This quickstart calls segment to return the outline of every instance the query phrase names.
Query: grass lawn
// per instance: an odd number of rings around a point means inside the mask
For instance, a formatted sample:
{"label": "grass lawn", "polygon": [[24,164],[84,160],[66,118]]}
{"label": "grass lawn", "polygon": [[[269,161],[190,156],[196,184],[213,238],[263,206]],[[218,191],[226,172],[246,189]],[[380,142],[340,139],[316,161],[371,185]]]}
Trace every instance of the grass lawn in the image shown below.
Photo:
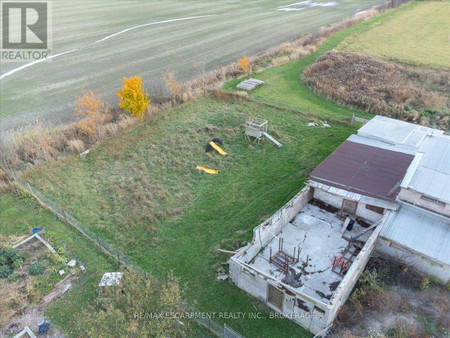
{"label": "grass lawn", "polygon": [[[87,157],[72,156],[25,173],[24,177],[96,233],[118,248],[158,278],[165,278],[170,270],[181,280],[187,300],[201,311],[216,312],[261,312],[268,316],[268,310],[229,281],[219,283],[215,277],[217,267],[230,256],[216,253],[216,248],[237,249],[252,238],[253,228],[285,203],[304,186],[308,173],[355,130],[333,123],[331,129],[307,126],[308,119],[301,115],[251,102],[234,103],[214,100],[208,96],[159,116],[102,143],[93,149]],[[220,319],[245,336],[298,336],[309,335],[306,331],[289,320],[267,319]],[[250,145],[244,136],[243,122],[251,115],[269,119],[269,132],[284,145],[281,149],[268,142],[258,145]],[[205,153],[204,146],[214,137],[221,137],[228,155],[224,157],[214,153]],[[212,176],[194,170],[198,163],[218,169],[220,174]]]}
{"label": "grass lawn", "polygon": [[[88,302],[92,302],[96,294],[96,287],[103,273],[117,268],[115,264],[98,250],[87,240],[69,226],[59,221],[49,212],[41,208],[33,198],[27,195],[21,195],[14,193],[2,193],[0,200],[0,242],[9,243],[10,239],[30,235],[32,228],[37,227],[48,232],[52,232],[54,246],[58,240],[58,246],[66,249],[64,256],[70,259],[74,258],[79,262],[83,262],[86,267],[86,273],[62,299],[50,304],[46,310],[46,315],[61,328],[64,333],[69,334],[71,329],[71,325],[74,321],[74,314],[79,313],[82,306]],[[27,260],[32,260],[32,257],[27,257]]]}
{"label": "grass lawn", "polygon": [[[259,73],[252,74],[251,77],[262,80],[265,82],[262,86],[256,88],[249,93],[251,98],[276,105],[299,110],[303,112],[319,115],[325,119],[329,118],[350,120],[352,113],[359,117],[370,119],[373,115],[358,110],[353,108],[347,107],[326,99],[311,91],[302,80],[301,75],[306,68],[315,62],[316,59],[325,53],[335,48],[346,38],[365,29],[370,26],[381,22],[384,18],[389,17],[409,6],[409,5],[393,10],[361,23],[350,27],[333,35],[327,39],[319,46],[315,52],[301,59],[289,62],[283,66],[269,68]],[[244,79],[235,79],[224,84],[223,89],[227,91],[237,91],[236,85]]]}
{"label": "grass lawn", "polygon": [[436,68],[450,69],[450,42],[449,38],[450,32],[449,18],[450,14],[450,2],[446,1],[437,2],[433,1],[418,1],[398,11],[395,16],[387,16],[383,20],[377,21],[366,28],[344,40],[338,48],[339,50],[357,52],[378,56],[403,63]]}

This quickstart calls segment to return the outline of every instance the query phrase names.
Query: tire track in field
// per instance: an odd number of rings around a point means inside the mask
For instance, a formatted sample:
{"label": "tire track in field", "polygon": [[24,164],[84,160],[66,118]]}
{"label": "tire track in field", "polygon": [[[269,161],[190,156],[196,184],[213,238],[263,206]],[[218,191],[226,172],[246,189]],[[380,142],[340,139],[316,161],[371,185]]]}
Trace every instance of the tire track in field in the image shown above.
{"label": "tire track in field", "polygon": [[114,37],[136,29],[149,26],[162,24],[174,22],[192,20],[196,19],[217,16],[212,14],[210,15],[204,15],[188,17],[171,19],[153,22],[143,24],[130,27],[115,33],[109,35],[90,44],[67,51],[53,55],[45,59],[37,60],[11,70],[5,73],[0,76],[0,81],[5,78],[12,75],[17,72],[24,69],[31,67],[39,63],[46,61],[65,55],[78,51],[91,46],[102,42]]}

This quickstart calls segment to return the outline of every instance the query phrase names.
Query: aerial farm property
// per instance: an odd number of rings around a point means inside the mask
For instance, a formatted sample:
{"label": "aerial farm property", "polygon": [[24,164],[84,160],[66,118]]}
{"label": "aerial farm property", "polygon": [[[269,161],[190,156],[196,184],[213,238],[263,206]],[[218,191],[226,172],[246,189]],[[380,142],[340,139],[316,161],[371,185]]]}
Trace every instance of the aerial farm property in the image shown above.
{"label": "aerial farm property", "polygon": [[[450,159],[449,155],[450,137],[441,131],[377,116],[360,129],[357,135],[352,135],[311,173],[309,184],[274,215],[254,229],[253,241],[241,249],[230,259],[230,275],[236,285],[264,302],[272,309],[295,321],[315,334],[325,333],[333,322],[339,309],[346,300],[368,260],[373,250],[402,259],[418,269],[433,275],[445,283],[450,278],[448,239],[450,232],[448,217]],[[444,156],[435,156],[443,147],[447,149]]]}

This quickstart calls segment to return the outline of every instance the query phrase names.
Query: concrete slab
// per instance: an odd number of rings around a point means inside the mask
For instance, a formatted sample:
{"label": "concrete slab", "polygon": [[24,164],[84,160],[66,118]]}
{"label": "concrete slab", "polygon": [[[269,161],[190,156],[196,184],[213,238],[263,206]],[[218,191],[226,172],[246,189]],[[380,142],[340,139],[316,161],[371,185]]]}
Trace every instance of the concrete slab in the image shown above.
{"label": "concrete slab", "polygon": [[[321,301],[327,303],[342,278],[331,270],[334,254],[338,254],[347,247],[348,241],[342,237],[341,228],[345,220],[336,214],[328,212],[312,204],[307,204],[290,223],[286,224],[283,228],[255,258],[250,264],[254,268],[270,275],[277,279],[294,287],[301,292]],[[291,272],[287,273],[273,264],[269,263],[271,248],[274,255],[278,250],[279,238],[283,238],[285,252],[293,256],[294,247],[300,249],[299,262],[293,266]],[[355,225],[352,231],[345,231],[344,236],[349,237],[362,229],[359,225]]]}

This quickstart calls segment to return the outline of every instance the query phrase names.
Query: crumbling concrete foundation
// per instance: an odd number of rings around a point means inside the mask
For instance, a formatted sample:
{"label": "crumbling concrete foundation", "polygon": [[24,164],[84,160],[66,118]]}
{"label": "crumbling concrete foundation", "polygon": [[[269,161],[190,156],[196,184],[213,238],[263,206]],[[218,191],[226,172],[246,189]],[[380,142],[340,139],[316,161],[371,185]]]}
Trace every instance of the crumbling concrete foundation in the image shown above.
{"label": "crumbling concrete foundation", "polygon": [[[230,260],[230,277],[237,286],[263,302],[270,308],[297,323],[315,334],[325,334],[333,322],[339,310],[349,295],[370,257],[389,211],[384,215],[381,223],[375,230],[360,237],[358,241],[349,245],[349,241],[343,238],[341,230],[344,221],[341,216],[309,203],[314,195],[314,188],[307,186],[270,218],[254,229],[253,241],[241,249]],[[278,244],[282,238],[284,251],[292,255],[296,250],[300,250],[298,263],[290,265],[288,269],[282,269],[270,262],[271,256],[279,249]],[[351,260],[351,264],[344,275],[333,272],[333,257],[349,247],[356,246],[358,251]],[[350,232],[345,230],[344,235],[350,237],[360,231],[361,227],[357,226]]]}

